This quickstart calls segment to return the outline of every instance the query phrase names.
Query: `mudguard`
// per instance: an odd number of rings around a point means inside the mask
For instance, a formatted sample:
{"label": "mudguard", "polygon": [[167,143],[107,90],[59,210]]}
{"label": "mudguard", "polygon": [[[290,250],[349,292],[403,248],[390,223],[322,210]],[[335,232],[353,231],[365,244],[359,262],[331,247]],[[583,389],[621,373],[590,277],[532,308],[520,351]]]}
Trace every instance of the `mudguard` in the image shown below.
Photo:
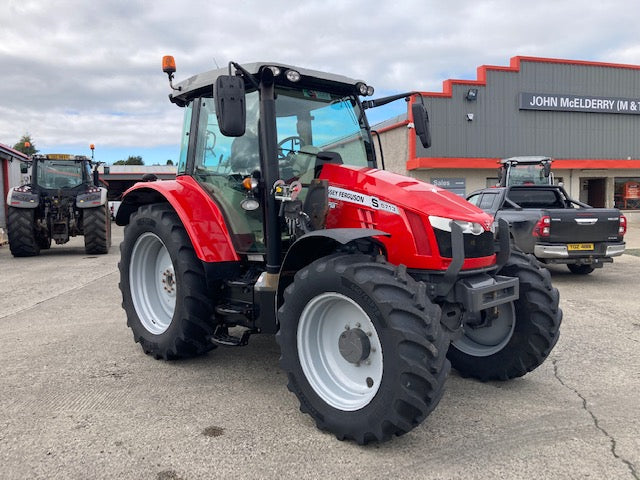
{"label": "mudguard", "polygon": [[127,225],[131,216],[142,204],[168,202],[177,213],[188,234],[198,258],[205,262],[240,261],[233,245],[225,220],[219,207],[202,189],[194,179],[188,176],[180,176],[174,180],[137,183],[123,194],[122,203],[118,210],[115,222],[119,225]]}
{"label": "mudguard", "polygon": [[[360,228],[337,228],[312,231],[299,238],[291,247],[286,255],[281,268],[278,286],[278,308],[282,303],[284,289],[292,282],[296,272],[317,259],[335,252],[339,245],[345,245],[355,240],[364,239],[370,239],[375,242],[374,236],[389,237],[388,233],[379,230]],[[384,248],[381,243],[378,247]]]}
{"label": "mudguard", "polygon": [[77,208],[94,208],[103,205],[107,203],[107,189],[103,187],[98,187],[99,191],[94,191],[90,193],[85,193],[77,195],[76,200],[76,204]]}
{"label": "mudguard", "polygon": [[11,187],[7,195],[7,205],[11,207],[18,208],[36,209],[39,205],[39,196],[28,191],[24,191],[16,190],[17,187]]}

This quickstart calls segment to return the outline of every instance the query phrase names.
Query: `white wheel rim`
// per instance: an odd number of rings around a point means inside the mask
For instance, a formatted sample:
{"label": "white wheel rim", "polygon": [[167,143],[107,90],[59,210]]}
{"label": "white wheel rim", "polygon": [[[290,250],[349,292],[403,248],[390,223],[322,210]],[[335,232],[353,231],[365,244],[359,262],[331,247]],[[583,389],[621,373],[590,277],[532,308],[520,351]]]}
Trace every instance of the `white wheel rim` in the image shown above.
{"label": "white wheel rim", "polygon": [[136,240],[131,255],[129,277],[131,295],[135,310],[143,327],[151,333],[157,335],[164,333],[170,326],[175,309],[177,285],[174,268],[168,250],[160,238],[155,234],[148,232],[142,235]]}
{"label": "white wheel rim", "polygon": [[[298,356],[304,375],[316,394],[326,403],[337,409],[345,411],[354,411],[362,408],[369,404],[375,396],[381,384],[383,373],[383,355],[381,343],[376,330],[369,317],[355,301],[339,293],[329,292],[314,297],[305,307],[300,317],[297,330],[297,340]],[[367,358],[357,363],[348,362],[341,352],[339,346],[339,337],[349,329],[359,329],[365,334],[370,346],[370,352]]]}

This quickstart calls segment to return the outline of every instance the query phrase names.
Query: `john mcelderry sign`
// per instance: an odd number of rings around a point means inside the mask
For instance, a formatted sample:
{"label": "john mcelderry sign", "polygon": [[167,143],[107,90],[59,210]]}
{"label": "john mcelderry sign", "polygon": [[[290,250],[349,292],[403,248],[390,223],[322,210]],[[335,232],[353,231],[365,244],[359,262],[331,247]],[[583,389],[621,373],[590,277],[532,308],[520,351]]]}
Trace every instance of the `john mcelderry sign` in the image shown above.
{"label": "john mcelderry sign", "polygon": [[640,114],[640,99],[636,99],[612,97],[603,97],[583,96],[563,94],[551,94],[529,93],[521,92],[519,100],[519,109],[524,110],[569,111],[578,112],[605,113],[634,114]]}

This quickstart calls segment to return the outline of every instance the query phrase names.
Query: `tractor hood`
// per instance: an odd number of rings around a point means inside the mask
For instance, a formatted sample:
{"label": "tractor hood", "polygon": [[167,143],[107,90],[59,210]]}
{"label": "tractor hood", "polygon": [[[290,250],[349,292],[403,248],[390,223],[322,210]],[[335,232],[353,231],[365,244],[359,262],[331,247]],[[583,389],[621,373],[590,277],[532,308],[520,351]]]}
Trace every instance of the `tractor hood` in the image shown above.
{"label": "tractor hood", "polygon": [[491,216],[461,197],[439,187],[414,179],[387,171],[377,169],[353,167],[329,164],[324,166],[320,177],[328,180],[331,186],[329,196],[330,200],[339,200],[371,206],[376,209],[393,212],[397,209],[412,211],[418,214],[426,216],[434,216],[469,222],[478,223],[489,231],[493,221]]}

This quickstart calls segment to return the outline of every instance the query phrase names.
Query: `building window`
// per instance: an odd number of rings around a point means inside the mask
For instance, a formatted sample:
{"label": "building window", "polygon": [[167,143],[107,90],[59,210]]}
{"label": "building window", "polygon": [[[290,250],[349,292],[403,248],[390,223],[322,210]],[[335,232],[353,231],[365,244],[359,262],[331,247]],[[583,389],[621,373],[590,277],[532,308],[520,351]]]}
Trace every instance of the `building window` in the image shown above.
{"label": "building window", "polygon": [[616,177],[614,180],[614,207],[622,209],[640,209],[640,177]]}

